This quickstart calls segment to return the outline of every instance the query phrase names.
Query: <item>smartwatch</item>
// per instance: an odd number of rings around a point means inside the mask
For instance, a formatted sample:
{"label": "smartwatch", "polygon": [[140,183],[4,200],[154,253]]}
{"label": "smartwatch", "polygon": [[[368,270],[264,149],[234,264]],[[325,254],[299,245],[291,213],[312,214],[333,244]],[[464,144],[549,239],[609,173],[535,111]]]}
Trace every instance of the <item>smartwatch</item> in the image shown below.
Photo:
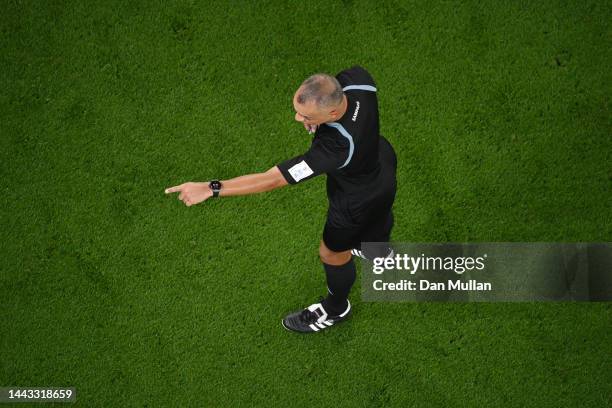
{"label": "smartwatch", "polygon": [[218,180],[213,180],[209,182],[209,187],[213,193],[212,197],[214,198],[219,196],[219,193],[222,187],[222,183]]}

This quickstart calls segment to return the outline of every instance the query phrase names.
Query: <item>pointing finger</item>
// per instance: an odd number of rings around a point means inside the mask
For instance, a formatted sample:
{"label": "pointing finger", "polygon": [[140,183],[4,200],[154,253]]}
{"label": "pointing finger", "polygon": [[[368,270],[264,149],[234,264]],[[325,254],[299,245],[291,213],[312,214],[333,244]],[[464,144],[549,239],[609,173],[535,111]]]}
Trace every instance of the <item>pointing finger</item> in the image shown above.
{"label": "pointing finger", "polygon": [[167,194],[176,192],[181,191],[181,189],[183,185],[181,183],[181,185],[170,187],[165,190],[166,195]]}

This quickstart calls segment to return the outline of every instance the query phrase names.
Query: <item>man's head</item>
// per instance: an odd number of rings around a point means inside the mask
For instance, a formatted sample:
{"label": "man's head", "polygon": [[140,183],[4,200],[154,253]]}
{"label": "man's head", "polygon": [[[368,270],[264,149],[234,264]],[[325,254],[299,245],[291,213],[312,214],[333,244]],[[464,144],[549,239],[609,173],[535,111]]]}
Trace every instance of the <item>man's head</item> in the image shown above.
{"label": "man's head", "polygon": [[317,125],[328,122],[332,122],[340,118],[346,110],[346,99],[341,86],[337,79],[327,74],[314,74],[304,81],[295,93],[293,100],[294,109],[296,110],[295,120],[303,123],[307,125]]}

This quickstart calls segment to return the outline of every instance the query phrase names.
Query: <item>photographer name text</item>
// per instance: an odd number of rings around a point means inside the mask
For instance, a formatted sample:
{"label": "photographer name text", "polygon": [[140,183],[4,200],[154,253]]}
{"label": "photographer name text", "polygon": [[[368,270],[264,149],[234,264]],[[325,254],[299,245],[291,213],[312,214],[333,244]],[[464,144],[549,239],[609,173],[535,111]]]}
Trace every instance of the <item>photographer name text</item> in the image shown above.
{"label": "photographer name text", "polygon": [[397,282],[385,282],[381,280],[377,280],[373,281],[373,289],[377,291],[492,291],[492,284],[488,282],[480,282],[476,280],[469,280],[466,282],[458,280],[449,280],[446,282],[432,282],[421,278],[418,282],[407,280],[401,280]]}

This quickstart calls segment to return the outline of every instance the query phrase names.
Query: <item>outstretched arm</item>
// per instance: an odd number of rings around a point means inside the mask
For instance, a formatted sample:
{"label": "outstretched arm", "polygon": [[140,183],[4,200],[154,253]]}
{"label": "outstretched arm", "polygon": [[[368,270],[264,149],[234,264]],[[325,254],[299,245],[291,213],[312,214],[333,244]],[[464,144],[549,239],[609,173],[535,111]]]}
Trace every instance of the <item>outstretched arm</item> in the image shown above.
{"label": "outstretched arm", "polygon": [[[232,196],[253,194],[272,190],[284,186],[288,184],[278,168],[275,166],[263,173],[250,174],[223,181],[219,196]],[[182,200],[187,206],[195,205],[204,201],[212,196],[212,192],[208,186],[209,182],[189,182],[165,189],[166,194],[180,192],[178,199]]]}
{"label": "outstretched arm", "polygon": [[264,173],[258,173],[241,176],[226,181],[222,181],[223,186],[220,192],[220,196],[230,196],[254,194],[256,193],[265,192],[284,186],[288,184],[278,168],[275,166]]}

